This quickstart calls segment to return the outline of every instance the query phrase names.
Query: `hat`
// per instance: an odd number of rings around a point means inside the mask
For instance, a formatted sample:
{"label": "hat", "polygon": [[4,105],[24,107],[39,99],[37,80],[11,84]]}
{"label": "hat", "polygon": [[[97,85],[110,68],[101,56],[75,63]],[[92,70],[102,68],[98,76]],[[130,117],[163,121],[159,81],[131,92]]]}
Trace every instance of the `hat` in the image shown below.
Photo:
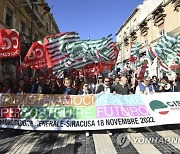
{"label": "hat", "polygon": [[102,75],[99,75],[98,78],[103,78]]}

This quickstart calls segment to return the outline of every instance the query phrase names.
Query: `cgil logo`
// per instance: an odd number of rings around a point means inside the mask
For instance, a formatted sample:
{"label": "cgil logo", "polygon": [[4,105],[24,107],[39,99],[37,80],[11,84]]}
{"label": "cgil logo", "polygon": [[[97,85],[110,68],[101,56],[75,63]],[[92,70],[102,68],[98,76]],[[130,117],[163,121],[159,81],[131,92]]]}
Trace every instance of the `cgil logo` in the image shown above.
{"label": "cgil logo", "polygon": [[150,107],[152,110],[152,111],[157,112],[162,115],[164,115],[168,113],[169,113],[170,108],[180,108],[180,101],[173,101],[169,102],[171,101],[164,103],[158,100],[154,100],[149,103]]}
{"label": "cgil logo", "polygon": [[151,101],[149,105],[150,105],[150,107],[152,110],[153,111],[158,113],[162,115],[164,115],[168,113],[169,111],[168,105],[167,105],[162,102],[158,100],[155,100]]}

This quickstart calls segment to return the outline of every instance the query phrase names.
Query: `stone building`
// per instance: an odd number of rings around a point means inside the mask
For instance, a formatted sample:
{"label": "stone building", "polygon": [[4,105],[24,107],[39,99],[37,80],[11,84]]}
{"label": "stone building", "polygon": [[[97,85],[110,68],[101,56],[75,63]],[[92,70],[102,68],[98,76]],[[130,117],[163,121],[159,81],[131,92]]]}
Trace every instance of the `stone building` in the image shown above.
{"label": "stone building", "polygon": [[21,57],[18,57],[10,59],[2,59],[2,65],[0,65],[2,72],[4,78],[13,77],[11,78],[16,78],[16,64],[20,63],[23,59],[32,43],[33,42],[37,40],[43,40],[44,36],[50,35],[52,34],[59,33],[60,31],[54,19],[53,15],[50,11],[50,5],[49,7],[45,0],[0,0],[0,28],[7,29],[15,29],[19,32],[21,41]]}
{"label": "stone building", "polygon": [[[129,17],[119,29],[116,34],[116,41],[119,45],[121,49],[121,51],[118,56],[117,63],[117,64],[124,63],[128,63],[129,65],[129,59],[131,52],[131,42],[138,42],[142,44],[143,46],[140,50],[141,55],[145,55],[145,51],[151,46],[149,45],[155,45],[161,38],[165,33],[169,33],[176,37],[180,34],[180,1],[178,0],[144,0],[143,4],[139,5],[132,13]],[[162,76],[162,72],[158,69],[157,62],[153,65],[148,67],[147,72],[149,76],[155,75]]]}

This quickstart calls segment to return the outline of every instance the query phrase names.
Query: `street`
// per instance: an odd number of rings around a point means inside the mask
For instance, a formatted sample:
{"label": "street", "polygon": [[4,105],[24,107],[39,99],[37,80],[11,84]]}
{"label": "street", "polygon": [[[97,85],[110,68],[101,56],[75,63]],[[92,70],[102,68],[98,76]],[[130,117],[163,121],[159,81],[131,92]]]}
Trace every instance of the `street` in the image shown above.
{"label": "street", "polygon": [[[135,129],[137,133],[127,133],[127,129],[116,130],[112,130],[113,135],[109,136],[105,131],[91,131],[89,137],[86,137],[85,132],[75,132],[43,131],[30,131],[10,129],[0,129],[0,140],[1,138],[0,147],[0,153],[5,154],[5,153],[12,154],[39,154],[37,153],[46,154],[51,154],[49,153],[56,154],[74,154],[72,153],[81,154],[95,154],[93,153],[102,154],[114,154],[112,153],[124,154],[128,153],[129,154],[142,153],[146,154],[150,153],[152,154],[157,153],[155,154],[161,153],[165,154],[176,153],[180,153],[180,146],[179,142],[177,143],[169,141],[170,142],[165,142],[167,138],[175,138],[179,139],[180,131],[180,127],[177,123],[177,125],[168,125],[152,127],[147,127]],[[133,139],[128,143],[126,139],[121,146],[117,139],[119,137],[125,133],[129,135],[135,139],[136,138],[136,143]],[[143,143],[143,138],[146,139],[156,138],[156,140],[151,140],[151,143]],[[164,140],[157,140],[158,139],[166,139]]]}

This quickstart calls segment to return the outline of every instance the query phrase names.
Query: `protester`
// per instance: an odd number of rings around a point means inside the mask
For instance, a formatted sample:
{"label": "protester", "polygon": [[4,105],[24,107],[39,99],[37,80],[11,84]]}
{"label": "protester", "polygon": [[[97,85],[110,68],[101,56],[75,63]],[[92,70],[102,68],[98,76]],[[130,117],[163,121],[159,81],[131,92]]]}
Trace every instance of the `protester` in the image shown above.
{"label": "protester", "polygon": [[120,80],[120,77],[118,76],[116,76],[114,80],[114,82],[112,86],[114,86],[114,87],[119,84]]}
{"label": "protester", "polygon": [[173,82],[173,92],[180,92],[180,75],[176,75],[176,77],[174,81]]}
{"label": "protester", "polygon": [[135,77],[131,77],[130,82],[128,85],[129,90],[129,94],[135,94],[136,86],[137,86],[137,82]]}
{"label": "protester", "polygon": [[78,96],[79,95],[92,94],[92,92],[89,88],[89,83],[85,81],[85,82],[82,83],[81,88],[78,92]]}
{"label": "protester", "polygon": [[53,94],[60,94],[61,92],[59,87],[57,83],[56,76],[52,75],[50,78],[49,83],[50,93]]}
{"label": "protester", "polygon": [[5,79],[3,83],[2,89],[1,92],[2,93],[10,94],[15,92],[14,91],[12,87],[11,80],[9,79]]}
{"label": "protester", "polygon": [[[78,92],[78,95],[85,95],[90,94],[93,92],[87,87],[89,87],[89,83],[85,81],[81,84],[81,88]],[[86,131],[85,135],[86,133],[86,136],[89,136],[89,131]]]}
{"label": "protester", "polygon": [[75,78],[77,79],[74,79],[72,84],[72,88],[74,88],[76,92],[74,93],[77,95],[79,90],[81,89],[81,82],[79,78]]}
{"label": "protester", "polygon": [[168,77],[166,76],[164,76],[161,80],[161,82],[159,90],[161,92],[172,92],[173,90],[173,86],[169,81]]}
{"label": "protester", "polygon": [[122,76],[120,81],[119,84],[115,85],[114,87],[116,94],[126,95],[129,94],[129,90],[127,84],[127,78],[124,76]]}
{"label": "protester", "polygon": [[[109,94],[107,93],[111,94],[109,93],[114,93],[115,91],[114,87],[110,85],[110,78],[109,77],[105,77],[104,80],[104,84],[99,85],[99,86],[96,93]],[[112,134],[110,131],[110,130],[105,131],[111,136]]]}
{"label": "protester", "polygon": [[100,85],[103,85],[103,79],[102,75],[99,75],[98,78],[95,88],[95,93],[97,93],[97,91]]}
{"label": "protester", "polygon": [[150,82],[151,78],[150,80],[150,77],[146,76],[143,81],[139,84],[138,85],[136,88],[135,94],[145,94],[146,95],[155,93],[153,86]]}
{"label": "protester", "polygon": [[39,76],[38,81],[39,82],[35,84],[33,89],[32,92],[32,93],[43,94],[51,94],[51,91],[49,87],[45,82],[45,78],[43,76]]}
{"label": "protester", "polygon": [[19,79],[15,92],[15,93],[24,94],[22,93],[27,93],[27,88],[26,83],[24,79]]}
{"label": "protester", "polygon": [[76,91],[73,87],[72,89],[72,83],[71,79],[67,78],[64,82],[64,86],[62,90],[63,94],[70,95],[76,95]]}
{"label": "protester", "polygon": [[97,93],[113,93],[115,91],[114,87],[110,85],[110,78],[109,77],[105,77],[104,80],[104,84],[100,84],[96,92]]}
{"label": "protester", "polygon": [[37,81],[35,77],[31,77],[30,80],[30,82],[26,85],[27,87],[27,93],[33,93],[34,87],[35,86]]}
{"label": "protester", "polygon": [[155,92],[160,92],[160,87],[157,76],[152,76],[152,84]]}

